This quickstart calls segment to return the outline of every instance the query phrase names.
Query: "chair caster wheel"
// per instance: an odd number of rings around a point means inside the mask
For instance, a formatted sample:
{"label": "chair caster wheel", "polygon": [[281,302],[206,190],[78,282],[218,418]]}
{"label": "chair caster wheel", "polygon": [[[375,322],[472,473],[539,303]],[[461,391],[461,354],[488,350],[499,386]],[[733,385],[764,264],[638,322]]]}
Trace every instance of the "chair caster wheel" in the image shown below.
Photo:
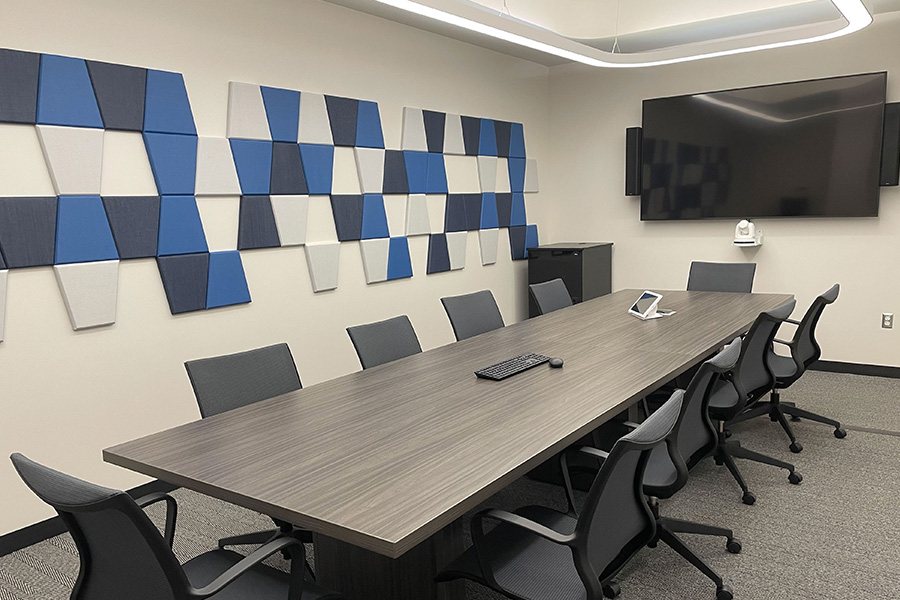
{"label": "chair caster wheel", "polygon": [[801,421],[801,418],[795,415],[791,415],[790,420],[790,421],[794,422],[798,422]]}
{"label": "chair caster wheel", "polygon": [[773,422],[777,422],[777,416],[774,414],[770,414],[769,417],[770,421]]}
{"label": "chair caster wheel", "polygon": [[727,541],[726,546],[727,551],[733,554],[739,554],[742,549],[742,545],[740,541],[736,538],[732,538]]}
{"label": "chair caster wheel", "polygon": [[803,449],[803,447],[801,443],[797,442],[792,442],[789,447],[792,453],[800,453]]}
{"label": "chair caster wheel", "polygon": [[748,491],[743,493],[742,499],[743,503],[747,505],[751,505],[755,504],[757,497],[751,492]]}
{"label": "chair caster wheel", "polygon": [[727,584],[723,584],[722,587],[717,590],[716,595],[716,600],[733,600],[733,591],[731,587]]}
{"label": "chair caster wheel", "polygon": [[614,598],[618,597],[621,592],[621,590],[619,585],[616,581],[612,581],[602,587],[603,595],[607,598]]}
{"label": "chair caster wheel", "polygon": [[789,474],[789,478],[788,478],[790,483],[796,485],[802,482],[803,478],[799,472],[794,471]]}
{"label": "chair caster wheel", "polygon": [[843,428],[839,427],[837,428],[836,428],[834,432],[834,436],[839,439],[844,439],[847,435],[847,433]]}
{"label": "chair caster wheel", "polygon": [[731,437],[732,435],[732,434],[731,430],[726,428],[723,432],[726,439]]}

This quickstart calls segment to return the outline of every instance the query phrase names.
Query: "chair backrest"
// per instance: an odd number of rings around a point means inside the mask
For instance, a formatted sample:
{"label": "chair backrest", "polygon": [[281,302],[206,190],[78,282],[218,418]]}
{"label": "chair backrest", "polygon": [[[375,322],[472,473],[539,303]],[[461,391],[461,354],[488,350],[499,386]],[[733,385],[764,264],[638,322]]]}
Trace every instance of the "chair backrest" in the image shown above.
{"label": "chair backrest", "polygon": [[456,339],[460,341],[486,332],[504,327],[503,319],[495,300],[490,290],[483,290],[469,294],[442,298],[441,301],[452,325]]}
{"label": "chair backrest", "polygon": [[743,339],[740,356],[731,372],[731,379],[740,399],[736,407],[738,411],[774,388],[775,378],[768,364],[767,355],[779,327],[783,321],[789,317],[796,305],[796,300],[791,300],[780,307],[760,314],[754,322]]}
{"label": "chair backrest", "polygon": [[189,582],[177,559],[154,524],[127,493],[93,484],[49,468],[16,453],[10,457],[15,468],[28,487],[40,498],[55,509],[69,530],[79,551],[80,571],[71,596],[71,600],[107,600],[113,598],[127,598],[131,600],[184,600],[188,598]]}
{"label": "chair backrest", "polygon": [[290,349],[285,342],[244,352],[184,362],[203,418],[207,417],[296,390],[302,387]]}
{"label": "chair backrest", "polygon": [[363,369],[367,369],[421,352],[421,347],[413,327],[406,314],[381,321],[347,328],[347,332],[357,353]]}
{"label": "chair backrest", "polygon": [[574,305],[566,285],[560,277],[543,283],[529,284],[529,290],[541,314],[546,314],[553,311],[568,307]]}
{"label": "chair backrest", "polygon": [[742,292],[747,293],[751,292],[756,268],[756,263],[715,263],[695,261],[691,263],[687,287],[688,291]]}
{"label": "chair backrest", "polygon": [[814,362],[821,356],[821,349],[815,337],[815,332],[817,324],[825,306],[831,304],[837,299],[840,289],[840,284],[834,284],[830,289],[817,297],[811,305],[797,327],[792,342],[794,360],[798,368],[794,378],[798,377]]}
{"label": "chair backrest", "polygon": [[604,462],[589,491],[583,508],[576,524],[573,550],[576,566],[590,597],[603,598],[600,584],[615,573],[642,547],[652,540],[655,534],[656,525],[643,490],[642,480],[649,453],[670,434],[680,414],[683,396],[683,392],[679,390],[662,406],[633,431],[618,440]]}

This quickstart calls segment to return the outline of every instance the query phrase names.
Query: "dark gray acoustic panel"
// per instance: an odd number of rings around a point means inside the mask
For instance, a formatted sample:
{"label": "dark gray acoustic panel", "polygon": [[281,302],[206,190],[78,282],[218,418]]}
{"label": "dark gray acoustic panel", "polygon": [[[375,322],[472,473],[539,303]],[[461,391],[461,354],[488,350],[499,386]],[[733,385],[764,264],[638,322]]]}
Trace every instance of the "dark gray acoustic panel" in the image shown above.
{"label": "dark gray acoustic panel", "polygon": [[270,190],[270,195],[308,195],[308,188],[301,160],[298,143],[274,142],[272,149],[272,156]]}
{"label": "dark gray acoustic panel", "polygon": [[426,274],[449,271],[450,267],[449,251],[445,234],[442,233],[438,234],[433,234],[429,236],[427,265]]}
{"label": "dark gray acoustic panel", "polygon": [[510,223],[512,208],[512,193],[496,193],[496,201],[498,220],[498,225],[500,228],[509,227]]}
{"label": "dark gray acoustic panel", "polygon": [[880,186],[897,186],[900,182],[900,103],[890,103],[885,105],[884,120],[884,130]]}
{"label": "dark gray acoustic panel", "polygon": [[2,254],[2,247],[0,247],[0,270],[8,269],[7,268],[7,266]]}
{"label": "dark gray acoustic panel", "polygon": [[50,265],[54,264],[57,212],[57,197],[0,197],[0,247],[8,268],[19,268]]}
{"label": "dark gray acoustic panel", "polygon": [[332,208],[336,231],[339,242],[361,240],[363,215],[363,196],[359,195],[332,195],[331,200]]}
{"label": "dark gray acoustic panel", "polygon": [[449,232],[466,231],[468,228],[468,222],[466,212],[466,197],[462,194],[449,194],[446,199],[444,224],[445,223],[444,231]]}
{"label": "dark gray acoustic panel", "polygon": [[427,148],[429,153],[443,153],[444,149],[444,139],[446,115],[445,113],[426,110],[422,110],[426,136]]}
{"label": "dark gray acoustic panel", "polygon": [[269,196],[263,195],[246,195],[241,197],[238,237],[238,250],[276,247],[280,247],[280,239],[278,235],[274,213]]}
{"label": "dark gray acoustic panel", "polygon": [[632,196],[641,195],[642,191],[642,127],[632,127],[626,129],[625,192],[625,196]]}
{"label": "dark gray acoustic panel", "polygon": [[407,175],[406,164],[403,152],[396,150],[386,150],[384,155],[383,194],[409,194],[409,189]]}
{"label": "dark gray acoustic panel", "polygon": [[326,95],[325,100],[332,132],[334,146],[348,146],[352,147],[356,145],[358,118],[359,100]]}
{"label": "dark gray acoustic panel", "polygon": [[462,127],[465,152],[466,156],[477,156],[480,144],[481,124],[481,119],[473,117],[461,116],[461,123]]}
{"label": "dark gray acoustic panel", "polygon": [[511,124],[510,122],[500,121],[494,121],[495,134],[498,157],[509,157],[510,148]]}
{"label": "dark gray acoustic panel", "polygon": [[511,226],[509,229],[509,237],[512,260],[520,260],[526,258],[526,244],[527,226]]}
{"label": "dark gray acoustic panel", "polygon": [[204,253],[164,256],[156,258],[171,313],[175,314],[206,309],[209,265],[209,253]]}
{"label": "dark gray acoustic panel", "polygon": [[118,252],[120,259],[130,259],[156,256],[157,252],[160,205],[160,198],[156,196],[125,197],[119,196],[104,196],[103,202]]}
{"label": "dark gray acoustic panel", "polygon": [[142,131],[143,127],[147,69],[94,61],[86,61],[88,70],[105,129],[136,131]]}
{"label": "dark gray acoustic panel", "polygon": [[478,193],[464,195],[466,209],[467,230],[478,230],[481,226],[482,200],[482,195]]}
{"label": "dark gray acoustic panel", "polygon": [[36,120],[40,59],[40,54],[4,49],[0,49],[0,122],[13,123],[34,124]]}

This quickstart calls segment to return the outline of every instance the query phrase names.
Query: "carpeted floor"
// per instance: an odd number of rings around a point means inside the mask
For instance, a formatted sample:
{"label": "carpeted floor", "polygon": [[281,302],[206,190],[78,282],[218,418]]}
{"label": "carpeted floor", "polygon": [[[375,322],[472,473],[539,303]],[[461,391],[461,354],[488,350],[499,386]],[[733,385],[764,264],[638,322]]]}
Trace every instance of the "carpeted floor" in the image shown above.
{"label": "carpeted floor", "polygon": [[[745,547],[739,556],[727,553],[722,540],[685,535],[686,542],[733,585],[736,600],[844,600],[851,599],[884,600],[900,599],[900,520],[897,516],[900,481],[897,467],[900,449],[900,380],[816,372],[810,372],[781,398],[840,420],[847,426],[898,432],[890,435],[850,430],[847,439],[835,440],[830,427],[804,421],[793,424],[805,451],[792,456],[779,426],[763,418],[734,427],[734,437],[748,447],[793,462],[805,478],[800,486],[789,485],[785,471],[741,460],[739,466],[759,501],[753,506],[742,505],[738,487],[725,469],[705,460],[692,473],[691,482],[673,499],[662,503],[662,514],[731,527]],[[67,600],[78,571],[77,551],[67,534],[0,558],[0,600]],[[621,574],[622,599],[673,600],[715,598],[712,583],[662,543],[655,549],[643,549]],[[175,491],[179,504],[179,526],[175,544],[176,553],[182,561],[214,547],[219,537],[270,527],[268,518],[186,490]],[[523,478],[484,504],[509,509],[528,504],[564,507],[561,489]],[[467,597],[476,600],[493,600],[502,597],[472,584]],[[151,513],[159,520],[161,507]]]}

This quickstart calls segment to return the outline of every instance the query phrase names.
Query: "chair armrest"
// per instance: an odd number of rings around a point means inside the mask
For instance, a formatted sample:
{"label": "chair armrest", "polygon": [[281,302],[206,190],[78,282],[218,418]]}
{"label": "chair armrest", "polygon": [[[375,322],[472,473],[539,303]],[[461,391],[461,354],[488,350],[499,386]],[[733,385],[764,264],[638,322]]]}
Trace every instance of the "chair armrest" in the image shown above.
{"label": "chair armrest", "polygon": [[788,346],[792,346],[792,342],[790,342],[776,338],[773,339],[774,342]]}
{"label": "chair armrest", "polygon": [[164,538],[171,549],[173,544],[177,515],[177,504],[174,498],[168,494],[162,493],[152,493],[134,500],[136,504],[143,509],[151,505],[161,501],[166,501],[166,518],[164,534]]}
{"label": "chair armrest", "polygon": [[273,554],[282,550],[290,551],[291,559],[290,583],[288,600],[301,600],[304,576],[305,560],[303,545],[299,540],[288,537],[281,537],[265,544],[225,571],[209,584],[201,588],[190,588],[189,595],[193,598],[199,599],[207,598],[218,593],[229,584]]}
{"label": "chair armrest", "polygon": [[570,516],[577,517],[578,513],[575,505],[574,490],[571,480],[571,472],[568,464],[567,455],[578,453],[582,453],[597,459],[600,464],[608,457],[609,453],[589,446],[584,446],[577,448],[570,448],[560,454],[560,463],[568,505],[568,513]]}
{"label": "chair armrest", "polygon": [[799,325],[800,323],[801,322],[788,318],[784,320],[784,322],[795,325]]}
{"label": "chair armrest", "polygon": [[620,423],[622,424],[622,425],[630,429],[635,429],[641,424],[633,422],[629,421],[625,421]]}

